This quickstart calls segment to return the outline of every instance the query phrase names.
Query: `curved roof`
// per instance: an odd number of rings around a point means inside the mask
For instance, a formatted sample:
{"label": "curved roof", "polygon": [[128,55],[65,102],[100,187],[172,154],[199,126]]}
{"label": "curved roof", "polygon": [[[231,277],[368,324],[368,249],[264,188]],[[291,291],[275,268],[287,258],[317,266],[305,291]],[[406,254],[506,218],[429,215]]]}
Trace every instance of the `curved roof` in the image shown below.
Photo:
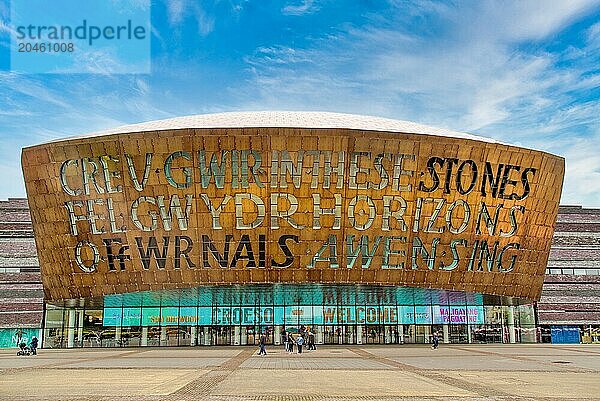
{"label": "curved roof", "polygon": [[68,138],[63,138],[56,141],[76,139],[121,133],[127,133],[192,128],[332,128],[379,131],[432,135],[464,139],[468,139],[491,143],[502,143],[493,139],[455,131],[423,125],[408,121],[361,115],[326,112],[267,111],[260,111],[256,112],[231,112],[185,116],[122,126],[107,130]]}

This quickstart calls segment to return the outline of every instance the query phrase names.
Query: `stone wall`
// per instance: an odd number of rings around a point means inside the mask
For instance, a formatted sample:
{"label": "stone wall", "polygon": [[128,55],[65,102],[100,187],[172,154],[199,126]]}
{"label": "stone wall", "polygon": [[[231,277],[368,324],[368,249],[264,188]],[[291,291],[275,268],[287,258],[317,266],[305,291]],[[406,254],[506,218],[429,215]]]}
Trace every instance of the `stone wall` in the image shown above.
{"label": "stone wall", "polygon": [[549,259],[541,298],[538,304],[538,324],[600,324],[600,209],[587,209],[580,206],[560,206],[555,233]]}
{"label": "stone wall", "polygon": [[41,326],[43,310],[43,291],[32,226],[26,199],[10,199],[5,201],[0,201],[0,328],[37,327]]}

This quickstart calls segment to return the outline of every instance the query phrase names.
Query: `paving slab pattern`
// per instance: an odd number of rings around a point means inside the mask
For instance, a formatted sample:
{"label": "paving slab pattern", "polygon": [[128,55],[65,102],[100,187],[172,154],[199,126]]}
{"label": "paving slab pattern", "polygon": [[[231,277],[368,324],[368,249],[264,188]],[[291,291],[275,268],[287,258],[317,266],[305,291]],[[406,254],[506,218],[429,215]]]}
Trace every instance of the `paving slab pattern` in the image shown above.
{"label": "paving slab pattern", "polygon": [[41,350],[37,357],[17,357],[12,350],[0,350],[0,401],[111,401],[117,399],[127,401],[183,401],[192,400],[215,401],[315,401],[406,400],[523,401],[600,400],[600,345],[533,345],[443,345],[435,351],[426,346],[322,346],[316,351],[290,355],[278,347],[267,347],[268,356],[257,356],[257,347],[220,347],[95,349],[75,350]]}

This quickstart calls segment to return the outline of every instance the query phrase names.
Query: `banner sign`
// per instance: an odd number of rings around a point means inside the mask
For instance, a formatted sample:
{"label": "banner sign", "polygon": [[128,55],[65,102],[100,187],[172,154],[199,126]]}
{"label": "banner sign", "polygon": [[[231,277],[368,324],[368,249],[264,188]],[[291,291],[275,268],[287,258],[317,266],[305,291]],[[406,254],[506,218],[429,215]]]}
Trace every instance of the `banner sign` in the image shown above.
{"label": "banner sign", "polygon": [[212,325],[219,326],[242,325],[283,325],[287,326],[342,325],[416,324],[420,325],[439,324],[484,324],[484,306],[381,306],[344,306],[318,305],[320,306],[232,307],[182,307],[116,308],[104,308],[103,326],[139,326],[141,321],[141,326],[169,326]]}

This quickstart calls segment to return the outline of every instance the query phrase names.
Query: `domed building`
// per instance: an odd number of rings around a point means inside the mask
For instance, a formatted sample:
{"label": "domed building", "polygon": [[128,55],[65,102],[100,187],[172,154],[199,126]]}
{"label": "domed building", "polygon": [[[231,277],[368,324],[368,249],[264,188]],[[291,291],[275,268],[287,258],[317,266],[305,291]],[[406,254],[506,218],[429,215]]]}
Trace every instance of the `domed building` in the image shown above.
{"label": "domed building", "polygon": [[426,343],[436,331],[445,342],[537,342],[534,302],[540,297],[556,219],[564,172],[564,159],[551,154],[504,144],[487,138],[390,119],[321,112],[243,112],[191,116],[138,124],[24,148],[22,160],[45,297],[44,345],[49,346],[116,346],[239,345],[257,343],[264,332],[272,343],[280,343],[282,332],[310,330],[321,344]]}

